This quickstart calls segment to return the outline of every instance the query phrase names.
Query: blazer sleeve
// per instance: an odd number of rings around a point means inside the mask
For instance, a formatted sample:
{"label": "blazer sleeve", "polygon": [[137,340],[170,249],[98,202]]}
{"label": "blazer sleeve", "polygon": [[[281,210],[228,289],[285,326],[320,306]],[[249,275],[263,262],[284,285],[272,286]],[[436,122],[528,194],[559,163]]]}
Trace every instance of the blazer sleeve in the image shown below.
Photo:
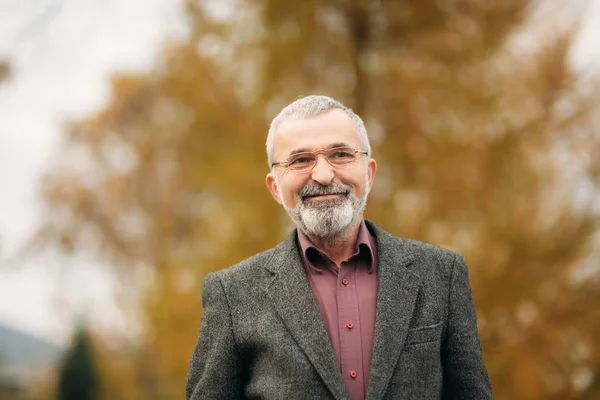
{"label": "blazer sleeve", "polygon": [[443,373],[443,399],[454,399],[469,400],[492,399],[491,383],[483,360],[481,345],[477,329],[476,315],[470,287],[467,267],[462,256],[455,254],[450,282],[447,330],[442,351]]}
{"label": "blazer sleeve", "polygon": [[237,399],[241,397],[243,364],[234,340],[231,315],[224,288],[218,276],[210,272],[205,278],[202,291],[202,303],[204,310],[202,318],[199,337],[191,358],[186,387],[186,400],[212,399]]}

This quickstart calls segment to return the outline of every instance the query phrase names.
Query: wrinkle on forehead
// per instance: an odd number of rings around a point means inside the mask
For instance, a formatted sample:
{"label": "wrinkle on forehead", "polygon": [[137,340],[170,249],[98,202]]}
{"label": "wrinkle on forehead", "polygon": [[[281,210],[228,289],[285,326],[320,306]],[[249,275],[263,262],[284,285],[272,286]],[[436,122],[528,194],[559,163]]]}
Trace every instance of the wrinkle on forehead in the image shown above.
{"label": "wrinkle on forehead", "polygon": [[303,118],[295,118],[287,119],[281,123],[275,133],[274,142],[274,154],[276,159],[287,156],[293,153],[303,151],[313,151],[335,147],[345,146],[360,149],[361,147],[356,126],[350,117],[340,109],[334,109],[325,113],[315,116]]}
{"label": "wrinkle on forehead", "polygon": [[[336,142],[324,147],[321,149],[315,149],[318,150],[325,150],[342,147],[351,147],[353,146],[344,142]],[[302,148],[294,149],[290,151],[290,155],[306,152],[312,152],[313,150],[309,148],[305,147]]]}

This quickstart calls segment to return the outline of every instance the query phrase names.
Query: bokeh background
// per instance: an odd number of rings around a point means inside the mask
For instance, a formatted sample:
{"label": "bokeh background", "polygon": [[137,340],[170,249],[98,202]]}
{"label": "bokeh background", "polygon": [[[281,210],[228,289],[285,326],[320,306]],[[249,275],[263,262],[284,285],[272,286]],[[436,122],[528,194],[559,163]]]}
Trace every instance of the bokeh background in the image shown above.
{"label": "bokeh background", "polygon": [[392,233],[437,244],[461,252],[468,262],[486,363],[497,399],[600,399],[600,43],[600,0],[342,0],[336,1],[220,0],[3,0],[0,7],[0,399],[183,399],[189,358],[197,336],[201,314],[200,293],[203,276],[277,244],[292,227],[286,216],[269,196],[263,181],[267,168],[264,144],[270,119],[288,102],[311,93],[327,94],[343,101],[365,119],[379,170],[366,215]]}

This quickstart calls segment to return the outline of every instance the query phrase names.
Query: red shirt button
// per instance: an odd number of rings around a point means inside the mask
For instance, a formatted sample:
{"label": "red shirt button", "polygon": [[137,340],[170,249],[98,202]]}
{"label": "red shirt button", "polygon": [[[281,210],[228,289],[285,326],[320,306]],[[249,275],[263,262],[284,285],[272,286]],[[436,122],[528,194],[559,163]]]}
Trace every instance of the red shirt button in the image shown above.
{"label": "red shirt button", "polygon": [[352,379],[353,377],[353,379],[357,377],[357,375],[356,371],[353,370],[349,372],[351,373],[349,374]]}
{"label": "red shirt button", "polygon": [[352,322],[348,322],[346,325],[348,329],[352,329],[354,326]]}
{"label": "red shirt button", "polygon": [[349,283],[350,282],[346,279],[342,279],[342,283],[345,285],[348,285]]}

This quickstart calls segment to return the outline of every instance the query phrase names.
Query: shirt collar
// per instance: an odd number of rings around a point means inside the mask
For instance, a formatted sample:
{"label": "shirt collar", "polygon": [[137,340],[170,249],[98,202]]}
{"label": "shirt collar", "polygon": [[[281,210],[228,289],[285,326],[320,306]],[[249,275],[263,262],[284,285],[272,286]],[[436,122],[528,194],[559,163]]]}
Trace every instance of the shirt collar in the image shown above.
{"label": "shirt collar", "polygon": [[[369,273],[372,273],[375,269],[377,264],[375,239],[368,229],[363,218],[360,225],[354,254],[350,258],[354,257],[360,254],[366,257],[368,256],[369,263]],[[321,269],[315,266],[311,259],[315,259],[312,257],[324,257],[324,254],[314,245],[310,239],[302,230],[298,228],[298,241],[300,246],[302,259],[304,265],[314,270],[321,272]]]}

